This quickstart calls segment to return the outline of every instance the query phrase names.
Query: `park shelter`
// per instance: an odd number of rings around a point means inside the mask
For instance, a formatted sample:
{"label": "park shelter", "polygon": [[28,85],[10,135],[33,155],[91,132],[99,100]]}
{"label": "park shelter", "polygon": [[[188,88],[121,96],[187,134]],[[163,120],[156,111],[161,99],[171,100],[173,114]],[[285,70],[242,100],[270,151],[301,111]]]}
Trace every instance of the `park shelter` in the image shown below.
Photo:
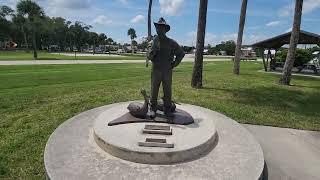
{"label": "park shelter", "polygon": [[[271,52],[271,50],[275,50],[277,52],[283,45],[290,44],[291,32],[289,32],[282,34],[250,45],[256,49],[259,49],[262,54],[262,55],[265,71],[267,71],[268,63],[269,57],[270,59],[270,67],[274,62],[275,64],[275,57],[272,57]],[[310,44],[318,45],[320,48],[320,35],[313,33],[301,30],[299,35],[299,39],[298,44]],[[268,50],[268,53],[266,61],[264,55],[264,53],[263,55],[264,50]]]}

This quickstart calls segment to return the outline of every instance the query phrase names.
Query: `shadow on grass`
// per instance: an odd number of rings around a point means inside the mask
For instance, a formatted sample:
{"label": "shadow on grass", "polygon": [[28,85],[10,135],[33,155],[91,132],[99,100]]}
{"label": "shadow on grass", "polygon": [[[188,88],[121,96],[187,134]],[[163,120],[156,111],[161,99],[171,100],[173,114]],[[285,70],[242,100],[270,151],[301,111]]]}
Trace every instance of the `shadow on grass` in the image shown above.
{"label": "shadow on grass", "polygon": [[223,91],[229,93],[231,93],[233,97],[232,100],[237,103],[259,107],[263,108],[264,107],[270,107],[274,109],[283,109],[287,111],[295,112],[307,116],[312,116],[314,117],[316,113],[319,113],[320,101],[320,91],[313,91],[309,92],[309,91],[305,92],[305,91],[289,89],[285,87],[277,86],[272,87],[266,87],[246,88],[238,89],[218,88],[206,87],[202,88],[203,90],[216,91]]}
{"label": "shadow on grass", "polygon": [[320,91],[320,86],[311,86],[297,85],[291,85],[292,87],[305,88],[319,89]]}

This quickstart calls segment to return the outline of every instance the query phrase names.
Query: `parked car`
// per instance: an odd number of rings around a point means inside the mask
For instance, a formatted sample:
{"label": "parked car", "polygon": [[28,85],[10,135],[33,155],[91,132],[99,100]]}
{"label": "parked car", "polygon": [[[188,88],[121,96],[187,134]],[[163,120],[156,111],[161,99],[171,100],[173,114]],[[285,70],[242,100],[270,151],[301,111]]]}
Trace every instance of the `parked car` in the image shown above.
{"label": "parked car", "polygon": [[126,52],[122,49],[118,49],[117,52],[117,54],[122,54]]}

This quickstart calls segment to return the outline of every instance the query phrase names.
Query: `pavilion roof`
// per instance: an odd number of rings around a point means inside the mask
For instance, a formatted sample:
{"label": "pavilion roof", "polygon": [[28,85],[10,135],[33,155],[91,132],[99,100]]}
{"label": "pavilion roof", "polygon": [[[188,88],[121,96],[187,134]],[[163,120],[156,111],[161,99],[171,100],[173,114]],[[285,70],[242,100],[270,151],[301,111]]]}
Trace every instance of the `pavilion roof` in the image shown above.
{"label": "pavilion roof", "polygon": [[[257,48],[258,48],[277,49],[281,47],[286,44],[290,44],[290,42],[291,32],[289,32],[264,40],[253,44],[250,46]],[[320,45],[320,35],[313,33],[301,30],[300,31],[299,40],[298,44],[317,44],[319,47]]]}

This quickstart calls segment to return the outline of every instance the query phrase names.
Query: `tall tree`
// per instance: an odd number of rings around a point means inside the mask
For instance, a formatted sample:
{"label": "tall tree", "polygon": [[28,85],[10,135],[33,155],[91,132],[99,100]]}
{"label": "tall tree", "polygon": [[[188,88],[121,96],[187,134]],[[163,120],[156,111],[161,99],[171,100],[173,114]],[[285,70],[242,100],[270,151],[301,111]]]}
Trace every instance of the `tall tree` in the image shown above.
{"label": "tall tree", "polygon": [[131,42],[131,50],[133,54],[134,52],[133,41],[137,36],[136,35],[136,31],[132,28],[130,28],[127,33],[128,36],[130,36]]}
{"label": "tall tree", "polygon": [[6,16],[13,16],[14,14],[14,9],[13,11],[10,7],[6,6],[0,6],[0,18],[6,18]]}
{"label": "tall tree", "polygon": [[191,86],[195,88],[200,88],[202,87],[202,83],[203,63],[203,56],[205,37],[206,26],[207,10],[208,0],[200,0],[199,12],[198,21],[197,40],[196,49],[195,61],[194,64],[192,78]]}
{"label": "tall tree", "polygon": [[152,4],[153,0],[149,0],[148,11],[148,40],[149,42],[152,38],[151,31],[151,18]]}
{"label": "tall tree", "polygon": [[294,65],[295,58],[297,45],[299,41],[300,28],[301,22],[302,10],[303,4],[303,0],[296,0],[295,6],[295,10],[293,22],[293,26],[291,34],[290,43],[288,52],[286,60],[284,67],[282,76],[279,81],[280,84],[283,85],[290,85],[291,78],[293,65]]}
{"label": "tall tree", "polygon": [[106,41],[108,45],[110,45],[114,43],[114,40],[112,38],[108,38]]}
{"label": "tall tree", "polygon": [[64,20],[66,19],[59,17],[55,17],[57,18],[52,18],[53,26],[56,42],[59,46],[62,51],[64,51],[66,46],[67,36],[69,25],[72,23],[69,21]]}
{"label": "tall tree", "polygon": [[18,14],[19,14],[23,16],[27,16],[27,19],[30,24],[31,24],[32,30],[32,40],[34,56],[34,59],[37,59],[37,55],[36,36],[36,23],[35,23],[37,19],[44,16],[44,13],[41,7],[36,3],[30,0],[22,0],[17,4],[17,8]]}
{"label": "tall tree", "polygon": [[19,28],[23,36],[23,40],[26,48],[28,50],[29,48],[27,34],[28,26],[27,28],[26,20],[23,16],[18,14],[19,15],[15,15],[12,19],[13,23]]}
{"label": "tall tree", "polygon": [[99,35],[97,33],[93,32],[89,32],[89,35],[91,43],[93,46],[93,53],[94,55],[96,51],[96,47],[99,40]]}
{"label": "tall tree", "polygon": [[87,25],[81,22],[77,21],[74,24],[69,27],[69,35],[72,35],[69,37],[73,37],[74,38],[73,40],[74,44],[79,52],[81,51],[84,44],[90,42],[90,37],[89,32],[90,28],[93,28],[89,25]]}
{"label": "tall tree", "polygon": [[0,35],[5,36],[3,37],[12,38],[10,37],[11,31],[11,27],[12,23],[8,20],[7,19],[8,16],[13,16],[14,14],[14,12],[10,7],[6,6],[0,6]]}
{"label": "tall tree", "polygon": [[233,70],[234,74],[239,75],[240,71],[240,66],[241,56],[242,52],[241,51],[243,35],[244,28],[245,24],[246,15],[247,5],[247,1],[249,0],[242,0],[242,4],[240,16],[239,27],[238,32],[237,43],[235,51],[234,65],[234,69]]}
{"label": "tall tree", "polygon": [[107,48],[106,47],[107,37],[104,33],[100,33],[98,39],[99,39],[99,43],[100,45],[104,45],[104,50],[106,53]]}

